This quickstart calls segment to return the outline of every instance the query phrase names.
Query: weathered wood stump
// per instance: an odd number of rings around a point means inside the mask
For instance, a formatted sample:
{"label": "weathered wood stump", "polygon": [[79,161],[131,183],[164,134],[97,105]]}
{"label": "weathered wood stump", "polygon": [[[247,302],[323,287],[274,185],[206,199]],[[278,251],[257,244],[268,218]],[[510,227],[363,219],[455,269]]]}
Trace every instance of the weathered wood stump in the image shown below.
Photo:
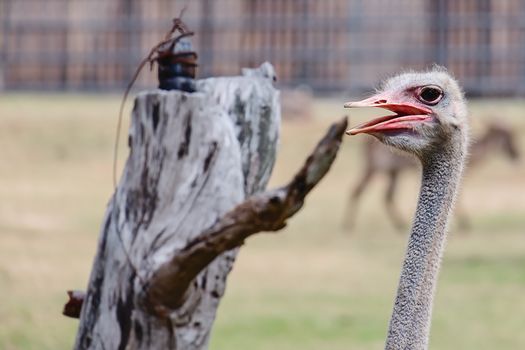
{"label": "weathered wood stump", "polygon": [[279,93],[272,87],[272,77],[267,77],[267,66],[264,74],[253,74],[249,77],[214,78],[198,81],[196,93],[152,91],[139,94],[135,100],[129,139],[130,152],[121,180],[107,208],[87,293],[83,301],[75,349],[206,349],[217,308],[225,289],[226,279],[237,256],[237,249],[249,235],[257,232],[282,228],[287,218],[300,208],[306,195],[327,171],[335,157],[346,122],[334,126],[290,184],[278,190],[261,193],[266,187],[275,159],[280,120]]}

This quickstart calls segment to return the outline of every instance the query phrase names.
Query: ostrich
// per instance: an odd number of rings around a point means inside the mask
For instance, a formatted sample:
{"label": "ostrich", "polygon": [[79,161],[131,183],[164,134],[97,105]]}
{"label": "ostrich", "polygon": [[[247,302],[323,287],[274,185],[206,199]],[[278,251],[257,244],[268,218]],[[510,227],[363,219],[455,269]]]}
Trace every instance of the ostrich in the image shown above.
{"label": "ostrich", "polygon": [[371,134],[383,143],[412,154],[422,163],[422,181],[417,208],[401,273],[397,294],[389,327],[385,348],[389,350],[397,349],[412,350],[427,349],[431,318],[433,298],[447,231],[447,226],[461,178],[467,152],[469,132],[466,103],[461,89],[458,84],[447,72],[444,68],[434,67],[431,71],[417,73],[413,72],[404,73],[387,80],[380,90],[370,98],[357,102],[345,103],[345,108],[364,107],[380,107],[393,112],[393,114],[375,119],[348,130],[346,134],[353,135],[364,133]]}
{"label": "ostrich", "polygon": [[[387,176],[388,184],[384,199],[385,207],[391,220],[398,231],[404,230],[406,223],[395,207],[394,199],[399,177],[405,169],[413,168],[417,165],[414,159],[404,154],[392,151],[372,138],[368,138],[363,149],[363,154],[365,161],[364,170],[360,179],[351,192],[348,204],[347,213],[344,217],[343,227],[349,230],[354,227],[356,218],[358,203],[375,174],[383,174]],[[473,142],[469,150],[468,164],[465,170],[469,171],[487,159],[491,153],[500,153],[505,156],[511,161],[517,161],[519,154],[516,141],[516,136],[511,128],[500,122],[491,122],[483,134]],[[459,227],[465,230],[470,228],[470,221],[466,213],[462,210],[460,200],[457,205],[457,212]]]}

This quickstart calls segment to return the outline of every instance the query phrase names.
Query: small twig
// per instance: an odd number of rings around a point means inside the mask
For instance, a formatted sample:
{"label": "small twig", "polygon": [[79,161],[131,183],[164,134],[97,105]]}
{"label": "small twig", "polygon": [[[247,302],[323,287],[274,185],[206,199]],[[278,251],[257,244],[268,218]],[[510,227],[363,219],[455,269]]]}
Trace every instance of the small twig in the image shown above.
{"label": "small twig", "polygon": [[83,291],[67,291],[69,298],[68,302],[64,306],[63,315],[73,318],[79,318],[81,312],[82,306],[86,293]]}
{"label": "small twig", "polygon": [[[193,36],[194,32],[189,31],[184,22],[182,22],[181,17],[173,19],[172,27],[165,35],[164,39],[155,45],[144,59],[140,62],[127,86],[120,104],[116,130],[115,140],[113,154],[113,185],[115,190],[117,186],[118,151],[123,115],[123,110],[129,94],[142,69],[149,63],[151,71],[153,68],[153,64],[165,55],[171,51],[172,47],[183,38]],[[159,50],[167,44],[171,43],[169,52],[164,52]],[[186,9],[186,4],[179,15],[182,16]],[[178,31],[180,35],[176,37],[172,36]]]}
{"label": "small twig", "polygon": [[297,212],[302,206],[306,196],[318,183],[328,171],[336,156],[340,145],[342,136],[347,126],[347,121],[344,117],[340,122],[333,124],[325,136],[319,143],[300,170],[289,184],[277,189],[252,196],[226,214],[214,225],[188,244],[185,248],[177,252],[172,259],[159,267],[150,280],[146,292],[146,303],[157,315],[166,315],[171,310],[175,310],[183,304],[185,295],[194,278],[217,257],[227,251],[242,245],[247,237],[256,233],[264,231],[276,231],[282,229],[286,224],[286,220]]}

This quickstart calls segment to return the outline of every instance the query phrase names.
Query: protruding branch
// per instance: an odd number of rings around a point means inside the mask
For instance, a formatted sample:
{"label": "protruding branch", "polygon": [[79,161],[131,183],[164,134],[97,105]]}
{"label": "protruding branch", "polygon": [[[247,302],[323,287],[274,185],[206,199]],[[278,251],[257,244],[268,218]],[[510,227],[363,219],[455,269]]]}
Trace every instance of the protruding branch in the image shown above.
{"label": "protruding branch", "polygon": [[172,259],[158,268],[150,280],[149,287],[146,291],[147,304],[158,314],[163,314],[180,306],[184,301],[184,297],[191,283],[199,273],[219,255],[243,244],[245,239],[251,235],[263,231],[276,231],[282,229],[286,224],[286,220],[293,215],[302,207],[305,197],[317,184],[328,171],[336,156],[340,145],[342,136],[347,126],[347,121],[344,117],[341,121],[332,125],[326,135],[319,143],[300,170],[289,184],[283,187],[252,196],[226,214],[214,225],[188,244],[185,248],[177,252]]}
{"label": "protruding branch", "polygon": [[63,315],[73,318],[79,318],[81,312],[82,306],[86,293],[83,291],[67,291],[69,298],[68,302],[64,306]]}

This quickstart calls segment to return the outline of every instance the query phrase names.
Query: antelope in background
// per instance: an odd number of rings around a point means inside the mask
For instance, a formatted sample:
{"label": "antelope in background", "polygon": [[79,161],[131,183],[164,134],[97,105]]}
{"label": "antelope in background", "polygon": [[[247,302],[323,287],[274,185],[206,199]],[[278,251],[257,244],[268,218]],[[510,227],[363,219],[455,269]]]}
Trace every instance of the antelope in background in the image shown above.
{"label": "antelope in background", "polygon": [[[365,169],[357,184],[351,192],[348,207],[343,225],[347,229],[351,230],[355,226],[357,205],[363,193],[376,173],[387,174],[388,184],[384,199],[387,212],[397,230],[402,230],[407,227],[407,223],[397,210],[394,201],[399,174],[406,169],[414,168],[418,165],[415,160],[403,154],[393,152],[372,137],[367,139],[363,150],[365,161]],[[519,158],[515,135],[510,128],[500,124],[490,124],[484,134],[473,142],[468,160],[467,171],[479,164],[492,153],[502,153],[513,162]],[[458,222],[461,229],[468,229],[470,225],[467,214],[458,207]]]}

